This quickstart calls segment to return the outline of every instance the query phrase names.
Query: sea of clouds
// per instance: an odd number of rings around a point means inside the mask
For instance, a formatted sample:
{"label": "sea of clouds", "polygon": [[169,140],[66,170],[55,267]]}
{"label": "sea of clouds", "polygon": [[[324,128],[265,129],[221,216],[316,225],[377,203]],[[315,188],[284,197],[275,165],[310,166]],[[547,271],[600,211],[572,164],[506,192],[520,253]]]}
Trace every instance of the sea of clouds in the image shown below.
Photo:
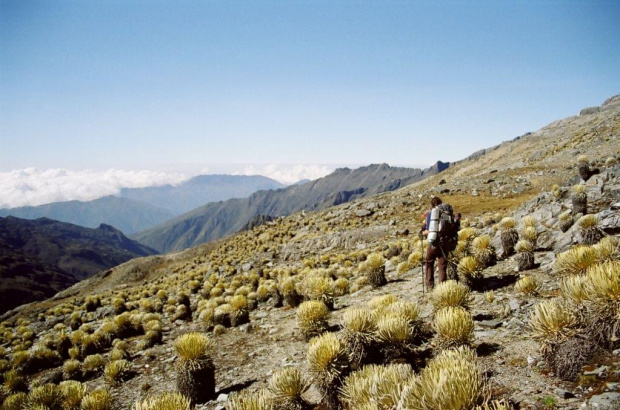
{"label": "sea of clouds", "polygon": [[233,175],[260,175],[268,177],[287,185],[293,184],[305,179],[314,180],[325,176],[334,171],[335,167],[327,165],[321,165],[305,164],[299,165],[293,164],[289,165],[273,164],[267,165],[247,165],[240,171],[233,172]]}
{"label": "sea of clouds", "polygon": [[91,170],[75,171],[63,169],[52,169],[42,170],[35,168],[21,169],[0,173],[0,208],[10,208],[22,206],[33,206],[56,202],[73,200],[88,201],[110,195],[118,194],[122,188],[136,188],[169,184],[177,184],[187,179],[186,175],[182,174],[146,171],[129,171],[112,169],[105,171],[95,171]]}
{"label": "sea of clouds", "polygon": [[[105,171],[84,170],[78,171],[57,168],[42,170],[34,168],[0,172],[0,208],[11,208],[23,206],[35,206],[49,203],[73,200],[88,201],[111,195],[117,195],[122,188],[138,188],[170,184],[177,185],[197,174],[204,174],[205,172],[185,173],[146,171],[132,171],[112,169]],[[234,175],[262,175],[271,178],[288,185],[304,179],[316,179],[331,173],[335,167],[324,165],[237,165],[227,167],[226,173]],[[209,167],[210,173],[219,173],[216,168]]]}

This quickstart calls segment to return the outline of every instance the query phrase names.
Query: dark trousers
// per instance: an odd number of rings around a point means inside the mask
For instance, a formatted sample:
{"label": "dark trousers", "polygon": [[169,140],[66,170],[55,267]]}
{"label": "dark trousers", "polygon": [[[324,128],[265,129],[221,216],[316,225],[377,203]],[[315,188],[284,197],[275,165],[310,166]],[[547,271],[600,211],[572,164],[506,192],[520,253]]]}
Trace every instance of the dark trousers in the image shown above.
{"label": "dark trousers", "polygon": [[446,271],[447,265],[447,261],[441,249],[438,244],[438,247],[428,246],[426,255],[425,270],[425,286],[429,289],[434,289],[434,266],[435,260],[437,260],[439,273],[438,276],[438,282],[441,283],[447,279]]}

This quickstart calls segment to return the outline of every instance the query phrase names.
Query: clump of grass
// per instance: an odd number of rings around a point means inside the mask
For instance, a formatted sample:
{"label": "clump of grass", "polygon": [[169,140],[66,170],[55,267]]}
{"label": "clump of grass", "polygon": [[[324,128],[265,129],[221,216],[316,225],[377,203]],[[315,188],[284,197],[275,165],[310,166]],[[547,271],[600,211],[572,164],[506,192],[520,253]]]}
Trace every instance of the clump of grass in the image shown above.
{"label": "clump of grass", "polygon": [[450,409],[461,410],[470,409],[483,400],[485,388],[481,372],[477,365],[475,354],[470,348],[461,347],[457,349],[446,350],[442,352],[429,362],[428,366],[422,370],[419,377],[412,379],[410,383],[403,388],[400,407],[410,409]]}
{"label": "clump of grass", "polygon": [[585,245],[592,245],[598,243],[602,239],[604,235],[603,231],[598,227],[599,223],[597,215],[585,215],[578,219],[577,224],[581,237],[581,243]]}
{"label": "clump of grass", "polygon": [[434,318],[433,325],[437,333],[437,344],[440,348],[445,349],[466,345],[470,344],[474,337],[474,327],[475,327],[471,313],[460,307],[446,307],[437,311]]}
{"label": "clump of grass", "polygon": [[517,268],[519,272],[520,272],[534,268],[534,255],[533,251],[534,247],[530,241],[526,240],[521,240],[517,243],[515,248],[517,252],[515,258],[517,262]]}
{"label": "clump of grass", "polygon": [[369,309],[363,308],[350,308],[343,313],[341,321],[343,332],[343,341],[351,364],[353,368],[357,368],[366,361],[370,354],[375,340],[376,322],[376,317]]}
{"label": "clump of grass", "polygon": [[364,267],[363,271],[365,272],[370,284],[373,288],[377,288],[382,286],[386,284],[387,282],[385,275],[385,260],[383,256],[379,253],[371,253],[367,258],[367,259],[364,263]]}
{"label": "clump of grass", "polygon": [[310,409],[309,403],[305,400],[303,396],[311,386],[310,382],[298,368],[292,367],[287,367],[274,373],[268,385],[268,389],[271,394],[271,400],[278,409],[287,410]]}
{"label": "clump of grass", "polygon": [[249,392],[244,390],[240,392],[231,394],[227,403],[227,410],[277,410],[271,403],[265,392],[262,390],[255,392]]}
{"label": "clump of grass", "polygon": [[496,252],[494,248],[491,243],[491,239],[489,235],[483,235],[473,239],[471,243],[472,254],[482,265],[486,267],[494,265],[496,262]]}
{"label": "clump of grass", "polygon": [[81,402],[86,393],[87,389],[86,385],[74,380],[62,381],[59,385],[63,399],[63,410],[79,410]]}
{"label": "clump of grass", "polygon": [[585,286],[587,297],[590,302],[589,311],[593,321],[591,328],[604,344],[609,346],[613,346],[613,342],[620,338],[620,261],[611,261],[591,266],[587,272],[587,279]]}
{"label": "clump of grass", "polygon": [[339,408],[338,390],[349,369],[346,349],[344,345],[334,333],[325,333],[310,341],[307,357],[310,372],[317,387],[322,395],[322,402],[329,408]]}
{"label": "clump of grass", "polygon": [[29,408],[48,408],[53,409],[62,407],[63,395],[61,390],[57,385],[51,384],[45,384],[34,388],[28,393],[26,406]]}
{"label": "clump of grass", "polygon": [[307,340],[324,332],[328,327],[328,321],[330,314],[328,307],[326,306],[324,302],[316,300],[311,300],[302,303],[297,310],[297,323],[302,333]]}
{"label": "clump of grass", "polygon": [[572,226],[574,222],[573,218],[570,212],[564,212],[558,216],[559,223],[559,227],[562,232],[567,232]]}
{"label": "clump of grass", "polygon": [[503,257],[511,256],[514,252],[514,248],[519,239],[518,231],[515,228],[516,224],[516,220],[511,217],[505,217],[499,223],[501,231],[501,239],[503,250]]}
{"label": "clump of grass", "polygon": [[552,354],[554,349],[561,343],[567,340],[576,333],[575,325],[577,324],[576,318],[570,309],[557,300],[547,300],[536,305],[530,317],[529,323],[533,338],[541,342],[541,350],[546,359],[549,359]]}
{"label": "clump of grass", "polygon": [[83,398],[81,402],[81,410],[111,410],[113,403],[112,397],[109,391],[104,389],[98,389],[86,394]]}
{"label": "clump of grass", "polygon": [[585,245],[579,245],[557,255],[553,269],[555,273],[561,276],[574,275],[582,274],[591,266],[597,262],[597,257],[598,257],[596,248]]}
{"label": "clump of grass", "polygon": [[611,236],[606,236],[598,242],[594,247],[597,254],[597,262],[604,262],[616,260],[620,260],[620,241],[617,237]]}
{"label": "clump of grass", "polygon": [[80,380],[82,376],[82,364],[80,361],[73,359],[69,359],[63,363],[62,370],[63,380]]}
{"label": "clump of grass", "polygon": [[388,409],[397,408],[400,398],[402,387],[415,377],[411,366],[407,364],[394,364],[385,366],[373,365],[368,365],[357,371],[351,374],[346,378],[340,391],[341,401],[350,409],[368,409],[372,408],[383,409]]}
{"label": "clump of grass", "polygon": [[527,295],[531,295],[536,293],[538,289],[539,285],[535,277],[531,276],[525,276],[517,281],[515,285],[515,290],[520,293]]}
{"label": "clump of grass", "polygon": [[478,283],[483,277],[482,270],[483,272],[484,267],[475,257],[471,256],[465,256],[459,263],[457,269],[459,277],[463,283],[470,287],[475,287]]}
{"label": "clump of grass", "polygon": [[165,392],[152,397],[150,397],[142,401],[135,402],[135,410],[191,410],[191,401],[180,393],[176,392]]}
{"label": "clump of grass", "polygon": [[571,202],[572,200],[572,208],[571,212],[573,216],[581,214],[582,215],[587,214],[587,195],[585,192],[585,187],[579,184],[572,187]]}
{"label": "clump of grass", "polygon": [[435,311],[437,311],[445,307],[455,307],[459,306],[465,309],[469,309],[470,304],[472,300],[470,289],[465,285],[454,280],[449,280],[444,282],[443,282],[436,286],[431,293],[431,302]]}
{"label": "clump of grass", "polygon": [[[14,393],[7,396],[4,400],[2,406],[2,410],[20,410],[26,408],[27,402],[27,394],[23,392],[17,392],[19,393]],[[1,399],[1,393],[0,396]]]}
{"label": "clump of grass", "polygon": [[119,384],[123,381],[127,379],[131,374],[131,364],[129,361],[122,359],[118,360],[114,360],[107,364],[104,369],[104,378],[107,383],[114,386]]}
{"label": "clump of grass", "polygon": [[177,384],[177,389],[194,403],[206,402],[215,396],[215,370],[211,354],[214,347],[213,341],[203,334],[199,333],[187,333],[177,338],[174,343],[178,358],[176,362]]}

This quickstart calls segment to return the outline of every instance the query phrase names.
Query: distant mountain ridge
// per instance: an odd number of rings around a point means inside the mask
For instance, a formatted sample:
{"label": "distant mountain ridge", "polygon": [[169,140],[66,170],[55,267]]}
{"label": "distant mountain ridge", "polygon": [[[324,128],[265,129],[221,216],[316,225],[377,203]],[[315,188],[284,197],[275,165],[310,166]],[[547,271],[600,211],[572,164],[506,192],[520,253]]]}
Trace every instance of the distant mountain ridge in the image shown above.
{"label": "distant mountain ridge", "polygon": [[202,175],[190,179],[176,186],[168,185],[143,188],[126,188],[121,190],[119,196],[108,196],[90,201],[74,201],[58,202],[42,205],[0,209],[0,217],[12,216],[25,219],[35,219],[44,217],[95,229],[101,224],[112,225],[126,234],[131,234],[145,230],[165,222],[174,217],[208,203],[233,198],[244,198],[257,191],[282,188],[284,185],[272,179],[260,176]]}
{"label": "distant mountain ridge", "polygon": [[35,219],[44,217],[89,228],[96,228],[102,223],[114,226],[126,234],[129,234],[150,228],[174,217],[171,212],[144,202],[112,196],[107,196],[91,201],[76,201],[58,202],[37,206],[31,206],[6,209],[0,209],[0,217],[12,216],[24,219]]}
{"label": "distant mountain ridge", "polygon": [[167,210],[176,216],[211,202],[215,202],[235,198],[244,198],[259,190],[268,190],[282,188],[286,186],[268,177],[256,175],[249,176],[241,175],[212,174],[196,176],[176,186],[169,185],[141,188],[126,188],[121,190],[120,197],[144,202]]}
{"label": "distant mountain ridge", "polygon": [[283,189],[267,191],[259,191],[244,199],[232,199],[222,202],[208,204],[180,216],[159,226],[132,236],[140,242],[161,252],[168,252],[194,246],[220,238],[238,231],[259,215],[275,217],[288,215],[301,210],[318,210],[382,192],[391,191],[418,181],[447,169],[450,163],[438,162],[426,170],[396,167],[392,167],[386,164],[376,164],[355,169],[343,168],[336,169],[333,173],[325,177],[299,185],[293,185]]}

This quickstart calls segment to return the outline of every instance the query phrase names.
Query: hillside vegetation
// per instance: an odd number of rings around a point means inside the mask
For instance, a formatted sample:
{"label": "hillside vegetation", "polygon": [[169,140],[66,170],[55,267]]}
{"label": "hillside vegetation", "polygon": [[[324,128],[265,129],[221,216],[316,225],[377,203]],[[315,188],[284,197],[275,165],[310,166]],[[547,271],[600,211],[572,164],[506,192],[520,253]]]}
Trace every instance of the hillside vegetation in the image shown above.
{"label": "hillside vegetation", "polygon": [[[44,408],[227,409],[416,409],[619,408],[618,379],[620,364],[620,98],[614,97],[601,106],[462,160],[441,173],[394,191],[355,200],[315,212],[297,212],[218,241],[175,253],[132,260],[71,287],[56,298],[28,306],[0,323],[0,362],[3,372],[2,396],[5,408]],[[427,244],[416,235],[433,193],[452,205],[464,218],[457,248],[450,258],[448,280],[430,292],[422,287],[421,266]]]}

